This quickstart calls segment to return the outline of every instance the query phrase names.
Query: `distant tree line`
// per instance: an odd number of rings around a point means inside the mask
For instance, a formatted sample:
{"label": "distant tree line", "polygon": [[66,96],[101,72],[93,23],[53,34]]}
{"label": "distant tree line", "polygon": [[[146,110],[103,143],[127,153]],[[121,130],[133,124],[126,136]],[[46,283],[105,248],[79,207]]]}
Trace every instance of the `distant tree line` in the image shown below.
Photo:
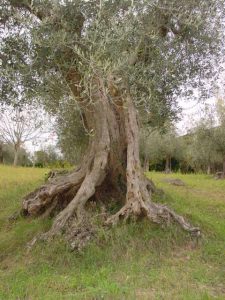
{"label": "distant tree line", "polygon": [[[215,108],[206,109],[203,117],[193,127],[187,134],[180,136],[177,133],[174,125],[169,121],[162,126],[154,127],[150,124],[142,126],[140,137],[140,153],[143,166],[146,171],[151,170],[162,171],[169,173],[172,171],[180,171],[185,173],[192,172],[203,172],[208,174],[215,173],[219,171],[225,174],[225,105],[223,99],[218,99]],[[33,122],[32,118],[34,115],[17,111],[13,114],[3,124],[3,117],[1,120],[0,153],[0,164],[11,164],[25,166],[60,168],[78,164],[82,157],[88,145],[88,134],[85,130],[85,125],[78,121],[82,116],[79,110],[62,112],[56,126],[56,131],[58,135],[58,145],[42,148],[30,155],[23,146],[24,141],[31,140],[36,137],[35,132],[41,125],[41,123]],[[70,116],[70,118],[64,118],[64,114]],[[74,126],[70,126],[72,122]]]}
{"label": "distant tree line", "polygon": [[215,109],[211,110],[207,109],[203,118],[195,124],[195,125],[186,135],[180,136],[177,133],[173,125],[167,125],[165,129],[155,129],[143,128],[141,134],[141,156],[143,164],[145,170],[155,170],[169,172],[179,170],[183,172],[204,172],[208,174],[215,173],[219,171],[225,174],[225,107],[223,99],[218,99]]}
{"label": "distant tree line", "polygon": [[[61,168],[70,166],[69,162],[65,160],[63,156],[57,150],[55,146],[48,146],[40,150],[36,151],[35,151],[32,156],[25,148],[21,147],[20,148],[18,152],[17,164],[18,166],[35,167],[43,168],[44,167],[57,168]],[[8,143],[4,143],[4,142],[0,140],[0,164],[13,165],[14,165],[15,157],[15,148],[13,144]]]}
{"label": "distant tree line", "polygon": [[52,146],[51,146],[44,147],[46,148],[34,152],[33,161],[35,167],[39,167],[62,168],[70,166],[70,163],[64,159],[64,158],[56,149],[56,147]]}

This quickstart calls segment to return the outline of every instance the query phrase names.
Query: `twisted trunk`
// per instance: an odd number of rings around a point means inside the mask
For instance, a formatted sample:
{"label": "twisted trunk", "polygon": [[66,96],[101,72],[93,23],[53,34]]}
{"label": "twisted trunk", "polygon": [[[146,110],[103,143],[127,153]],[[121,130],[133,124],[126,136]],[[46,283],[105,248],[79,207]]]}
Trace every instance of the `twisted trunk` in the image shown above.
{"label": "twisted trunk", "polygon": [[108,215],[105,224],[110,225],[116,224],[120,219],[137,218],[145,216],[154,222],[158,223],[167,222],[173,219],[181,225],[184,229],[194,233],[199,233],[198,228],[194,228],[182,218],[165,206],[153,203],[150,198],[155,189],[154,184],[143,175],[139,157],[139,129],[136,109],[129,93],[128,88],[111,88],[109,81],[107,90],[103,81],[99,79],[95,81],[95,87],[92,93],[92,102],[86,105],[82,101],[82,107],[85,118],[85,122],[91,133],[90,141],[87,153],[78,169],[66,175],[54,179],[45,185],[28,195],[23,201],[23,214],[33,216],[56,216],[52,227],[45,237],[51,237],[69,228],[70,236],[81,236],[87,238],[85,225],[85,234],[76,228],[87,222],[87,202],[91,200],[100,203],[108,204],[116,199],[120,208],[115,215]]}

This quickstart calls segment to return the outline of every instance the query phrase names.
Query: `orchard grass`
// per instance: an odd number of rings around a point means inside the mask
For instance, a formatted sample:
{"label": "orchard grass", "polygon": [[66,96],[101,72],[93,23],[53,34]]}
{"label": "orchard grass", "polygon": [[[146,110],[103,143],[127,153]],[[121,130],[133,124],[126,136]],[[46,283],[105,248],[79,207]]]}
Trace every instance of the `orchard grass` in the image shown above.
{"label": "orchard grass", "polygon": [[[155,201],[167,204],[177,212],[183,215],[195,225],[201,226],[202,237],[197,239],[184,232],[176,225],[163,228],[144,220],[137,223],[122,224],[110,230],[99,229],[97,238],[81,253],[72,252],[68,246],[59,238],[48,244],[40,242],[28,253],[26,246],[33,236],[50,228],[52,220],[32,219],[25,219],[11,220],[7,218],[20,209],[22,197],[39,185],[43,182],[47,169],[27,168],[14,168],[0,165],[0,299],[127,299],[225,299],[225,180],[214,180],[212,176],[200,175],[165,174],[153,172],[147,174],[165,193],[163,197],[155,197]],[[166,182],[164,178],[179,178],[185,182],[186,186],[173,186]]]}

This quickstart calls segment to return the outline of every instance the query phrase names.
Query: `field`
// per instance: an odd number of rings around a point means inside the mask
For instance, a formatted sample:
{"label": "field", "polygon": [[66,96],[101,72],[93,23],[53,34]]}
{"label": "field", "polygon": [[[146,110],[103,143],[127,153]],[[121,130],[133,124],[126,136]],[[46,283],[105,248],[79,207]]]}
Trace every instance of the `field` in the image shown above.
{"label": "field", "polygon": [[[15,222],[7,218],[20,208],[22,196],[36,187],[44,180],[45,169],[21,168],[15,168],[0,166],[0,299],[129,299],[225,299],[225,181],[216,181],[212,177],[204,175],[183,175],[179,174],[167,175],[156,173],[147,173],[165,192],[163,198],[155,200],[167,203],[178,212],[188,218],[193,224],[201,227],[202,237],[198,239],[192,237],[181,230],[175,225],[163,228],[145,221],[134,224],[123,224],[108,231],[101,230],[97,239],[93,242],[81,253],[71,252],[68,246],[59,239],[49,244],[39,242],[29,253],[26,246],[35,234],[47,230],[51,224],[51,220],[35,220],[18,218]],[[170,185],[163,180],[167,177],[181,178],[187,186],[178,187]]]}

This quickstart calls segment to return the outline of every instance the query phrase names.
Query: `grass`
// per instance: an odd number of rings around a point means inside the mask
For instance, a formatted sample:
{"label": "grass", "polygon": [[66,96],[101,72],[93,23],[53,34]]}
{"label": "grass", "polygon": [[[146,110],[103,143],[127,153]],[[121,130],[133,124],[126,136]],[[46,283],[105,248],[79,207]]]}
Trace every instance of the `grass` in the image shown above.
{"label": "grass", "polygon": [[[13,222],[8,220],[8,216],[20,208],[22,197],[37,186],[43,181],[46,170],[40,169],[13,168],[0,166],[0,299],[129,299],[218,299],[225,299],[225,181],[216,181],[207,175],[166,175],[158,173],[151,173],[147,174],[166,192],[164,198],[154,200],[164,202],[181,214],[185,215],[192,223],[201,227],[203,234],[197,241],[174,225],[167,228],[161,228],[146,221],[119,226],[107,232],[103,230],[99,232],[98,239],[90,244],[82,253],[71,252],[67,245],[60,239],[54,241],[50,244],[40,243],[28,254],[25,246],[32,236],[49,228],[51,224],[50,220],[42,220],[20,219]],[[180,178],[187,184],[183,187],[175,187],[163,181],[166,176]]]}

